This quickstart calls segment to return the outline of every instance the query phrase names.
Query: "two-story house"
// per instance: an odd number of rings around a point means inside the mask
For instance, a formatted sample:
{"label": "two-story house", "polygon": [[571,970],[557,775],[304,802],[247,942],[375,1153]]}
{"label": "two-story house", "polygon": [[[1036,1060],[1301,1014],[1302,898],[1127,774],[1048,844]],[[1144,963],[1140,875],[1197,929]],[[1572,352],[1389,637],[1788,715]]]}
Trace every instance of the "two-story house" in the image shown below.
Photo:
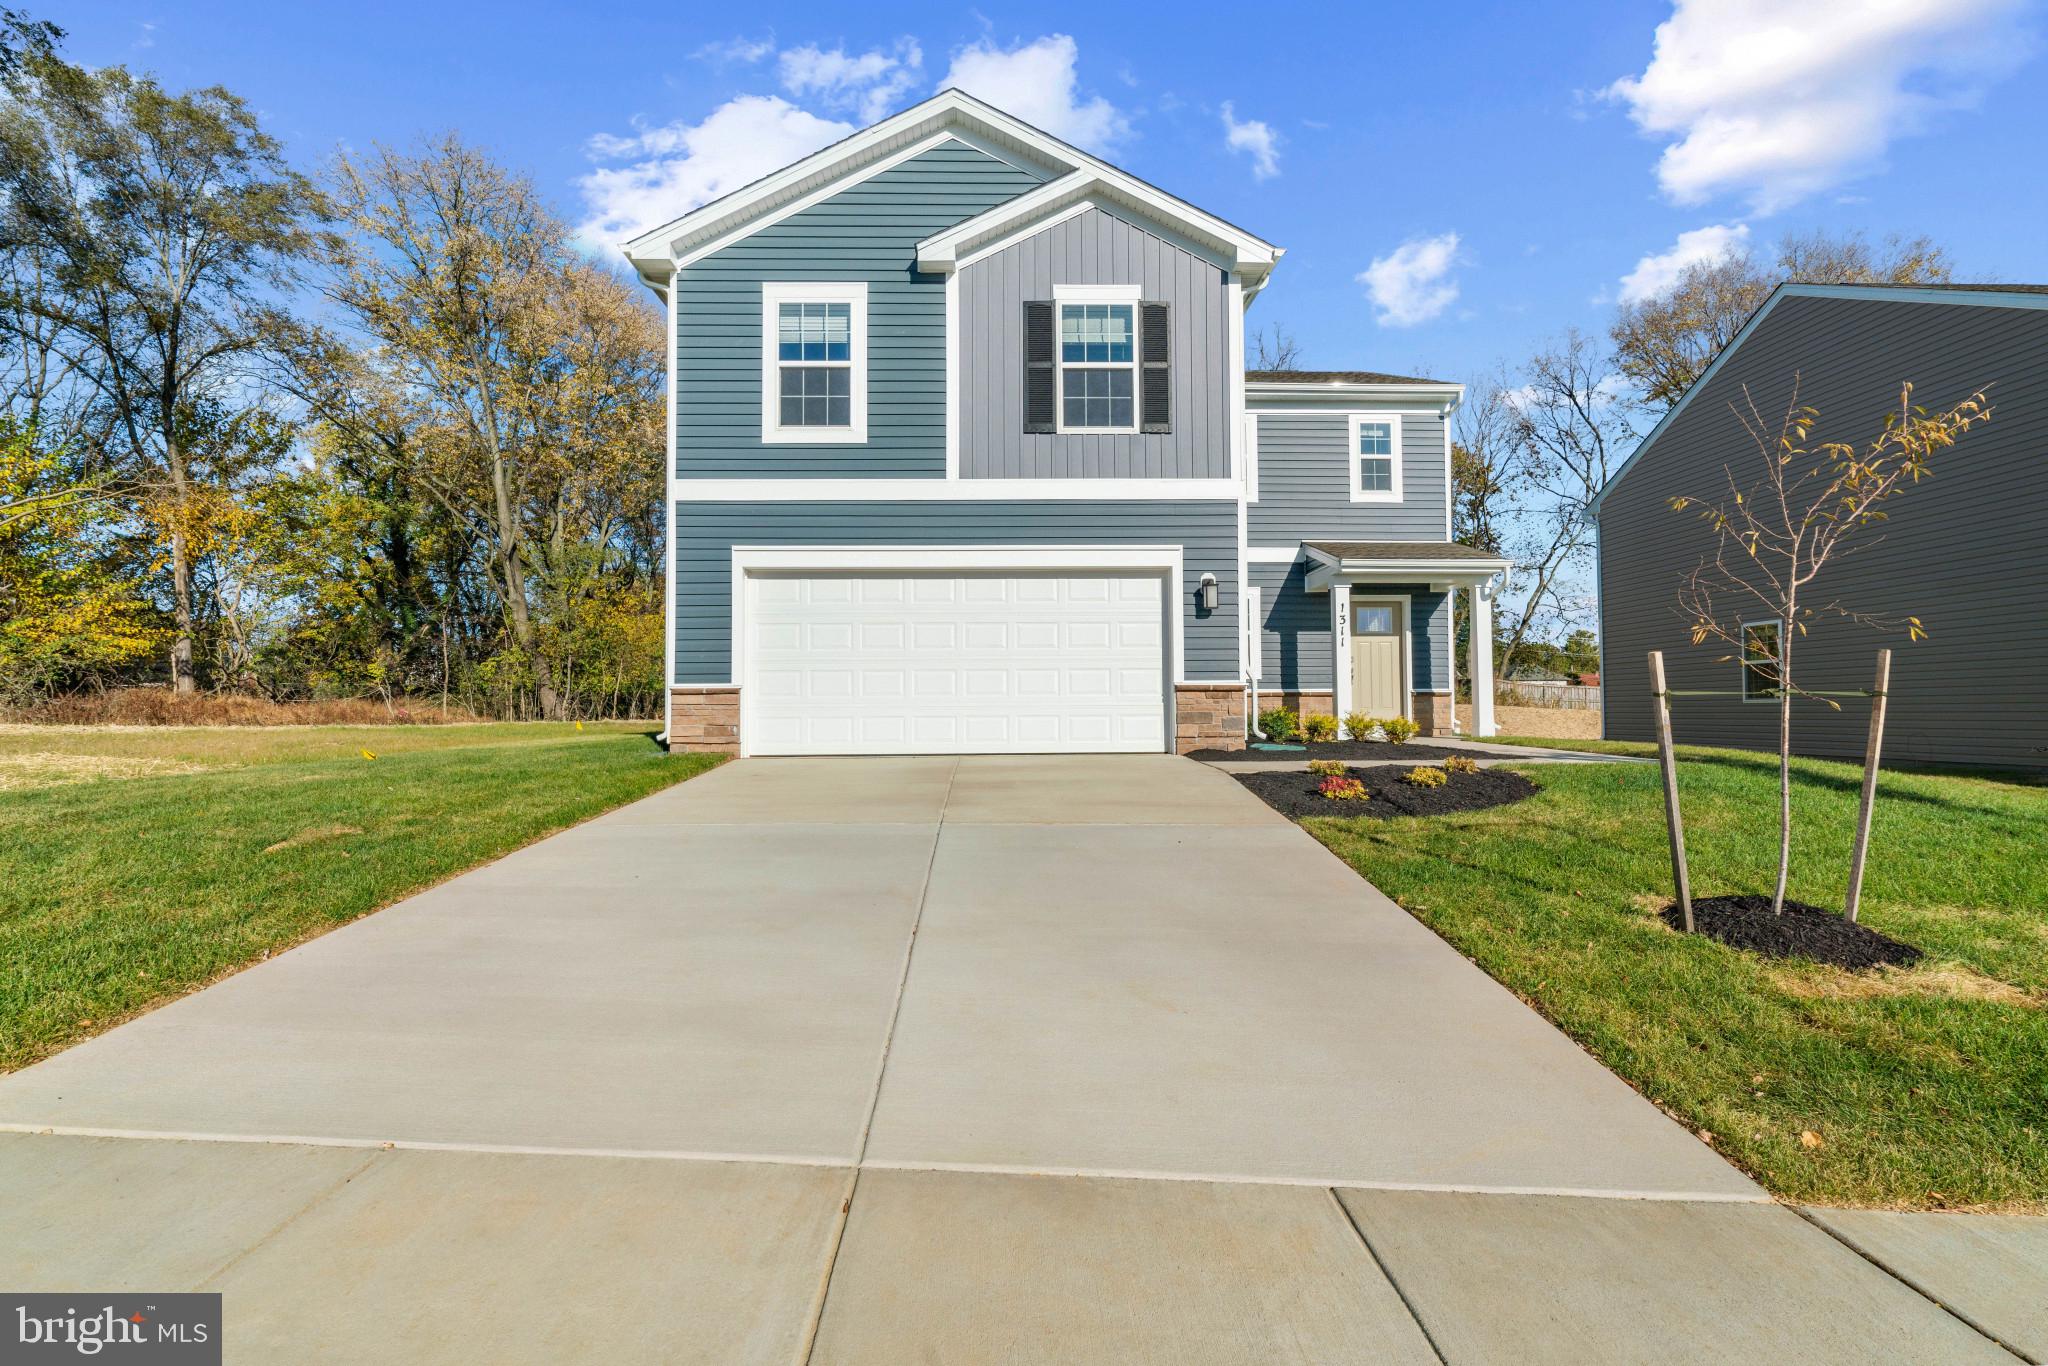
{"label": "two-story house", "polygon": [[[676,748],[757,754],[1172,751],[1243,744],[1253,705],[1410,715],[1430,734],[1451,729],[1451,592],[1466,587],[1483,626],[1498,561],[1449,543],[1448,427],[1461,386],[1368,373],[1245,373],[1245,312],[1282,256],[1278,247],[957,91],[947,91],[632,241],[627,256],[667,305],[670,351],[668,742]],[[1473,632],[1476,676],[1490,677],[1490,628]],[[1475,728],[1490,731],[1490,695]]]}

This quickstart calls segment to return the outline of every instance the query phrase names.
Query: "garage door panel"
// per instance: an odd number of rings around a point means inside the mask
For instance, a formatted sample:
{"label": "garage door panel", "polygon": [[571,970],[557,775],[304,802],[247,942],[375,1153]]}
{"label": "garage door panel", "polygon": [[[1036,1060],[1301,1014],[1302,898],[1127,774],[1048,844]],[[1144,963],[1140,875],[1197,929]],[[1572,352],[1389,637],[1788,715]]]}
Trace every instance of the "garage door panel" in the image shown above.
{"label": "garage door panel", "polygon": [[743,683],[748,747],[754,753],[1159,751],[1166,742],[1165,583],[1163,574],[984,573],[759,575],[749,583],[749,680]]}

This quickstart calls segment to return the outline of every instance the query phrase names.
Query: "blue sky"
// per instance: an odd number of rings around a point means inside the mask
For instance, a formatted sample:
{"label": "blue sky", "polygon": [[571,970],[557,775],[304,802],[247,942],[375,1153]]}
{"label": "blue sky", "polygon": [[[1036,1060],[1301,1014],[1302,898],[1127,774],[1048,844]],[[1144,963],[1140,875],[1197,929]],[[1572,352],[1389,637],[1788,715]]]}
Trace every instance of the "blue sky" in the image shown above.
{"label": "blue sky", "polygon": [[2035,6],[2008,0],[1697,0],[1644,3],[1219,8],[1181,5],[1161,24],[1150,6],[885,6],[766,4],[602,12],[559,5],[96,3],[31,6],[69,29],[72,60],[151,69],[173,87],[220,83],[245,96],[303,165],[334,150],[454,128],[529,173],[594,242],[646,219],[670,216],[952,80],[1289,249],[1252,322],[1286,324],[1305,346],[1305,363],[1473,378],[1570,325],[1603,330],[1619,293],[1651,288],[1684,258],[1818,227],[1934,236],[1969,278],[2048,280],[2048,178],[2038,174],[2048,119]]}

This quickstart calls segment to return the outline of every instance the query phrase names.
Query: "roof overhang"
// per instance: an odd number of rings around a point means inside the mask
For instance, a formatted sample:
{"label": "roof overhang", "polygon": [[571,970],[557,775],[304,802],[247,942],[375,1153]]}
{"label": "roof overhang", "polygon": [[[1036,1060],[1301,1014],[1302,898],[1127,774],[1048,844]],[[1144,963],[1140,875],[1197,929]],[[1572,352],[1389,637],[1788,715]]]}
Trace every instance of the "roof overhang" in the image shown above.
{"label": "roof overhang", "polygon": [[1113,168],[1083,167],[921,241],[916,252],[920,272],[946,274],[1093,207],[1134,213],[1175,243],[1239,277],[1250,293],[1262,286],[1283,250]]}
{"label": "roof overhang", "polygon": [[[907,156],[949,137],[1052,178],[1048,184],[1017,199],[1033,201],[1041,214],[1048,191],[1097,195],[1178,230],[1220,254],[1225,249],[1261,282],[1282,250],[1095,157],[958,90],[948,89],[746,186],[627,241],[623,251],[644,280],[657,285],[681,265],[742,236],[763,222],[830,194],[870,173],[879,163]],[[981,222],[1019,202],[1015,200],[969,222]]]}
{"label": "roof overhang", "polygon": [[1434,587],[1483,586],[1510,569],[1513,561],[1503,557],[1476,554],[1458,557],[1336,554],[1305,543],[1303,549],[1311,564],[1305,579],[1306,592],[1324,592],[1337,583],[1429,583]]}
{"label": "roof overhang", "polygon": [[1264,403],[1288,404],[1326,410],[1349,410],[1389,403],[1433,405],[1447,414],[1459,407],[1465,392],[1464,384],[1448,382],[1365,383],[1356,381],[1300,383],[1246,381],[1245,389],[1247,406],[1255,408]]}

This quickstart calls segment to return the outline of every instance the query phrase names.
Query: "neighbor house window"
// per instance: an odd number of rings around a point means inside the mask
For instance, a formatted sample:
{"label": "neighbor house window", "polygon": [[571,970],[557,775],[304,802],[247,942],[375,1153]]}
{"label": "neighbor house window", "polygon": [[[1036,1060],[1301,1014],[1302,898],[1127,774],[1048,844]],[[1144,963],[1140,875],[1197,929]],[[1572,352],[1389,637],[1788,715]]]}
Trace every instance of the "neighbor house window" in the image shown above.
{"label": "neighbor house window", "polygon": [[1349,421],[1349,451],[1351,496],[1353,501],[1398,501],[1401,497],[1402,476],[1401,461],[1401,418],[1394,414],[1353,414]]}
{"label": "neighbor house window", "polygon": [[764,387],[763,398],[763,440],[780,443],[865,441],[866,431],[866,284],[763,284]]}
{"label": "neighbor house window", "polygon": [[1782,623],[1778,620],[1766,620],[1742,624],[1742,689],[1744,701],[1771,700],[1779,696],[1779,666]]}
{"label": "neighbor house window", "polygon": [[1059,430],[1063,432],[1136,432],[1137,426],[1136,398],[1138,359],[1136,339],[1138,292],[1136,288],[1069,287],[1058,291],[1059,383],[1060,387]]}

